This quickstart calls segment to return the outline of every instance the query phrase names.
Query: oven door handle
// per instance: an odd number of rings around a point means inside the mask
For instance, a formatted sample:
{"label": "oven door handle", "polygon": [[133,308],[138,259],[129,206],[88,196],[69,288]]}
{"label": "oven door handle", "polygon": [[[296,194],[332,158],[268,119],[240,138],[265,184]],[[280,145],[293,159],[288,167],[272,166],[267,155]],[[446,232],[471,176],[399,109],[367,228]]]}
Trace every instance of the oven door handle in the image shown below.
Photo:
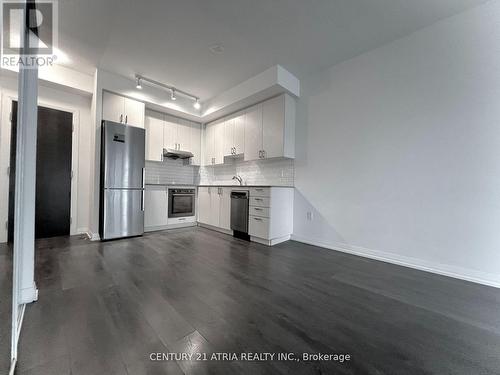
{"label": "oven door handle", "polygon": [[195,196],[195,194],[194,193],[190,194],[189,193],[185,194],[172,193],[171,195],[174,196]]}

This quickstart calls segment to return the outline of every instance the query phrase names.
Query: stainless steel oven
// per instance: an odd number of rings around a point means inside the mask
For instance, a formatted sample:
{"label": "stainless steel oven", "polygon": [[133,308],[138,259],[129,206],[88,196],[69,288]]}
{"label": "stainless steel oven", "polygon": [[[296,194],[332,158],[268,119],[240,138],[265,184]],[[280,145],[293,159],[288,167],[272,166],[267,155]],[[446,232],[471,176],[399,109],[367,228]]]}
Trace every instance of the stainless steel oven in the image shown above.
{"label": "stainless steel oven", "polygon": [[195,188],[168,188],[168,217],[171,218],[186,217],[195,216]]}

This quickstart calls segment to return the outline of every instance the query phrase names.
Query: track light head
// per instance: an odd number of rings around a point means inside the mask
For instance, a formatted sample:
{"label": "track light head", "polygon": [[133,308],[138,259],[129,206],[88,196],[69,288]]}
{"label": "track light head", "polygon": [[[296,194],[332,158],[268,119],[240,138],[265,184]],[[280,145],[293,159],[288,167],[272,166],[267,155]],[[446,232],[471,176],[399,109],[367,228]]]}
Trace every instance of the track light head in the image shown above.
{"label": "track light head", "polygon": [[195,109],[200,109],[201,105],[200,106],[199,98],[196,98],[194,105],[193,105]]}
{"label": "track light head", "polygon": [[177,99],[176,94],[176,90],[174,89],[172,89],[171,94],[171,100],[175,101]]}
{"label": "track light head", "polygon": [[142,79],[139,77],[137,77],[136,80],[136,88],[138,89],[142,89]]}

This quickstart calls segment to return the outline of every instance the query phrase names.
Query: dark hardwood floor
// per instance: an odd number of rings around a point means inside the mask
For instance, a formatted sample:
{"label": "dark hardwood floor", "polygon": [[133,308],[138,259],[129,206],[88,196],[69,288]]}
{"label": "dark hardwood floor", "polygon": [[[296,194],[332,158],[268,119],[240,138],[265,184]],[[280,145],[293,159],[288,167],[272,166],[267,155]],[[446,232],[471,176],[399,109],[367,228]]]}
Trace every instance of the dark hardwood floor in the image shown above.
{"label": "dark hardwood floor", "polygon": [[[151,233],[139,238],[102,243],[75,238],[60,238],[37,241],[36,275],[40,294],[39,301],[27,307],[21,339],[17,374],[27,375],[134,374],[425,374],[500,374],[500,290],[293,242],[283,243],[272,248],[239,240],[200,228]],[[304,361],[181,361],[153,362],[148,359],[151,352],[178,353],[248,352],[349,353],[352,359],[348,362]]]}
{"label": "dark hardwood floor", "polygon": [[11,248],[6,244],[0,244],[0,374],[6,374],[9,372],[10,364],[11,336],[11,316],[12,312],[11,308],[12,302],[12,263]]}

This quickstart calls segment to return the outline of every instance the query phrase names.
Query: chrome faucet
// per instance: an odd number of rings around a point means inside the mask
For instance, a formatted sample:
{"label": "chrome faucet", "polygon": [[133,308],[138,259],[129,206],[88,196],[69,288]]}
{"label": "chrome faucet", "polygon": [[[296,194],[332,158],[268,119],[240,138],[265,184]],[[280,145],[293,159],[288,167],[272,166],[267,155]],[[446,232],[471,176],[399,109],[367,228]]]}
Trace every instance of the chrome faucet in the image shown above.
{"label": "chrome faucet", "polygon": [[243,181],[241,176],[237,175],[236,175],[232,177],[232,180],[237,180],[239,183],[241,187],[243,185]]}

